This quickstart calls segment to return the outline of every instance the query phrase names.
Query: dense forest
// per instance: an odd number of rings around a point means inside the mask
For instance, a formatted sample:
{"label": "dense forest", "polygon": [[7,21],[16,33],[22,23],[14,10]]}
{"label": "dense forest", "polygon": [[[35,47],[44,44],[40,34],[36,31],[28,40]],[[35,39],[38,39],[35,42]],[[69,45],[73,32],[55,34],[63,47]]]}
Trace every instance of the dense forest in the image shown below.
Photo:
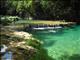
{"label": "dense forest", "polygon": [[1,0],[0,3],[1,8],[0,9],[0,15],[9,15],[16,16],[16,15],[23,18],[27,18],[31,17],[32,19],[39,20],[55,20],[58,19],[56,20],[67,19],[78,19],[79,21],[80,17],[80,1],[78,0],[21,0],[23,1],[19,0],[21,1],[17,0],[18,1],[14,0]]}

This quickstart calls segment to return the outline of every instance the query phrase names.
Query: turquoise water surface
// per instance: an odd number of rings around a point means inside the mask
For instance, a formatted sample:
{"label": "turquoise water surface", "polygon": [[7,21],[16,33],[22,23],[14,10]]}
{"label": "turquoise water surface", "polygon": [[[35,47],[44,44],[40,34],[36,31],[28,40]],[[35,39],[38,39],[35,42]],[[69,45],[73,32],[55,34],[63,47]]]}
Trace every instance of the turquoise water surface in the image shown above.
{"label": "turquoise water surface", "polygon": [[[42,41],[43,41],[44,45],[43,43],[43,46],[48,52],[48,55],[52,57],[52,58],[56,58],[57,59],[58,58],[65,54],[70,54],[68,55],[76,54],[80,54],[80,26],[76,26],[72,28],[67,28],[59,30],[55,33],[55,32],[44,31],[40,31],[32,32],[36,38],[37,38]],[[58,59],[58,60],[59,60],[60,59]]]}

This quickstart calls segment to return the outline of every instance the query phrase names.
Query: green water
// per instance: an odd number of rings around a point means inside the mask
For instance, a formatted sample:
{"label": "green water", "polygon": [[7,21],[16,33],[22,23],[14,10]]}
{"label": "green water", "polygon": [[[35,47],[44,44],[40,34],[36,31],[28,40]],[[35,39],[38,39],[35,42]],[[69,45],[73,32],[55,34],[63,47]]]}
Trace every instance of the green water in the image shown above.
{"label": "green water", "polygon": [[32,32],[36,38],[37,38],[42,41],[43,41],[44,45],[43,43],[43,46],[48,52],[48,55],[51,57],[56,59],[60,57],[65,54],[70,54],[68,55],[76,54],[80,54],[80,26],[76,26],[73,28],[62,29],[58,31],[56,32],[58,33],[54,33],[46,31],[40,31]]}

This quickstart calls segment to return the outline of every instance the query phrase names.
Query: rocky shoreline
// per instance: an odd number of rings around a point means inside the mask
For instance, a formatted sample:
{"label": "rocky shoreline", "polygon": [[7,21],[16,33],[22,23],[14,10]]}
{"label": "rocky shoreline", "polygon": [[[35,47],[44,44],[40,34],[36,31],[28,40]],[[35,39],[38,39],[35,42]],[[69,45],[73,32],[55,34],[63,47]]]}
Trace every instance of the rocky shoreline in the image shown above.
{"label": "rocky shoreline", "polygon": [[[37,51],[37,47],[36,49],[33,45],[37,46],[41,44],[42,43],[38,40],[32,37],[32,35],[26,32],[20,31],[11,30],[10,28],[3,28],[5,27],[1,28],[0,34],[1,38],[0,36],[1,41],[1,45],[6,45],[8,47],[5,51],[5,52],[8,51],[12,51],[13,55],[13,60],[25,60],[26,58],[30,59],[36,52],[37,54],[38,49]],[[22,59],[19,58],[20,56],[21,58]],[[1,51],[0,53],[1,55]],[[0,58],[1,58],[1,57],[0,56]]]}

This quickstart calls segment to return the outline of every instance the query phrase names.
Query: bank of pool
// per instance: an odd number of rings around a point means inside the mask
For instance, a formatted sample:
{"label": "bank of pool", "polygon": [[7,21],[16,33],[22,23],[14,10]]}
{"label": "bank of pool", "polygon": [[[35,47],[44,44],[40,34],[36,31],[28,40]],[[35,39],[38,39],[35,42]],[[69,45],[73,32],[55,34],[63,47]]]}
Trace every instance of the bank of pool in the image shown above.
{"label": "bank of pool", "polygon": [[76,26],[72,28],[65,28],[57,31],[57,32],[43,31],[33,31],[31,32],[34,36],[35,37],[40,40],[43,41],[44,45],[43,43],[43,46],[48,52],[48,55],[51,57],[57,59],[55,60],[59,60],[59,58],[63,55],[69,55],[76,54],[80,54],[80,26]]}

